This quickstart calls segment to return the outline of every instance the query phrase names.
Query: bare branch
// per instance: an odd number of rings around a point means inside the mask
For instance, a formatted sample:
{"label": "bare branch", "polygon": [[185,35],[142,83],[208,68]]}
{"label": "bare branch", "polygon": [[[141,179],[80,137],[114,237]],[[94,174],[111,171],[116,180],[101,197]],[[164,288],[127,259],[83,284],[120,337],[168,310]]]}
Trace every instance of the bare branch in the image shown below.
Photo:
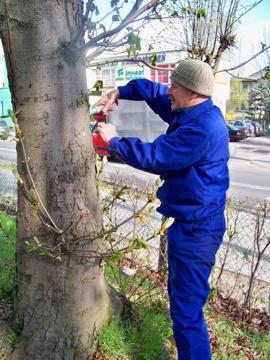
{"label": "bare branch", "polygon": [[[138,64],[143,64],[148,67],[155,70],[169,71],[172,70],[168,68],[168,69],[166,68],[155,66],[145,60],[135,57],[132,58],[128,57],[122,57],[124,58],[120,58],[112,60],[106,60],[94,63],[91,63],[91,57],[88,64],[87,63],[87,67],[97,67],[102,65],[111,64],[116,61],[127,62],[132,62],[140,66],[143,66]],[[87,59],[88,61],[88,58]]]}
{"label": "bare branch", "polygon": [[230,71],[235,70],[243,66],[251,61],[261,54],[268,50],[269,48],[270,50],[270,45],[269,45],[265,47],[260,51],[254,55],[252,57],[241,63],[236,66],[230,68],[226,68],[221,70],[215,71],[215,75],[217,73],[223,72],[227,72]]}
{"label": "bare branch", "polygon": [[87,43],[79,50],[83,50],[88,49],[96,46],[101,41],[105,39],[107,39],[114,35],[118,33],[135,20],[141,15],[155,6],[156,6],[163,2],[163,0],[152,0],[147,4],[141,8],[139,8],[143,1],[144,0],[137,0],[130,12],[128,14],[122,22],[118,26],[113,29],[109,31],[105,31],[101,34],[98,35],[92,39]]}
{"label": "bare branch", "polygon": [[238,18],[237,18],[232,22],[232,26],[236,23],[245,15],[249,12],[255,7],[263,1],[264,0],[258,0],[260,1],[253,3],[255,4],[250,5],[250,7],[241,14],[240,14]]}
{"label": "bare branch", "polygon": [[[115,42],[112,41],[117,37],[118,33],[116,33],[105,41],[104,43],[104,41],[100,44],[96,45],[97,47],[92,53],[88,54],[86,59],[87,63],[91,62],[94,59],[107,49],[110,48],[116,49],[127,44],[128,43],[126,39],[125,41],[123,40],[127,38],[126,37],[126,35],[123,36]],[[140,27],[133,29],[133,32],[139,30]]]}
{"label": "bare branch", "polygon": [[249,78],[245,77],[241,77],[233,74],[229,71],[228,70],[224,70],[224,72],[228,73],[229,75],[235,78],[242,80],[249,80]]}

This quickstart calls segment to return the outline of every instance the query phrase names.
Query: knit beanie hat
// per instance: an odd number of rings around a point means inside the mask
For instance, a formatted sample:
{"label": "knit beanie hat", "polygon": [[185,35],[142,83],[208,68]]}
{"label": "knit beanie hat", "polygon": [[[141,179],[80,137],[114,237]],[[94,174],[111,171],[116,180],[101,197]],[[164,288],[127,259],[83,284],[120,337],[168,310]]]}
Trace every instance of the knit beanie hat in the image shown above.
{"label": "knit beanie hat", "polygon": [[186,88],[195,92],[201,95],[211,97],[213,92],[214,75],[210,65],[202,61],[198,60],[182,60],[177,67],[172,73],[171,80],[181,85]]}

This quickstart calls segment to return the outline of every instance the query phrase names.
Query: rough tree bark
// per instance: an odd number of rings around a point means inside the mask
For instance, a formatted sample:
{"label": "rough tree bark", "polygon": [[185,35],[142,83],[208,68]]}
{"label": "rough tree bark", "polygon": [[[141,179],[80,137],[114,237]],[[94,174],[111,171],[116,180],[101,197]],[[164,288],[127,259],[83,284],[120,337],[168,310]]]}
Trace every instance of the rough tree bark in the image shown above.
{"label": "rough tree bark", "polygon": [[[21,142],[17,143],[18,171],[23,183],[18,189],[17,286],[15,307],[17,327],[20,331],[21,335],[12,356],[12,360],[36,359],[86,360],[88,355],[94,351],[96,335],[102,323],[113,309],[110,293],[105,283],[100,258],[97,253],[102,251],[102,240],[95,235],[101,230],[101,218],[95,182],[94,157],[88,125],[88,100],[85,72],[84,58],[75,51],[78,44],[71,45],[70,41],[76,37],[81,25],[82,0],[1,0],[0,9],[0,32],[3,43],[13,101],[23,139],[27,159],[25,159]],[[51,221],[41,208],[34,186],[35,185],[42,200],[51,217]],[[27,243],[36,244],[37,249],[30,252]],[[60,256],[61,260],[57,260],[52,256]],[[84,241],[75,241],[82,236]],[[38,216],[37,205],[41,210]],[[34,184],[30,181],[32,175]]]}

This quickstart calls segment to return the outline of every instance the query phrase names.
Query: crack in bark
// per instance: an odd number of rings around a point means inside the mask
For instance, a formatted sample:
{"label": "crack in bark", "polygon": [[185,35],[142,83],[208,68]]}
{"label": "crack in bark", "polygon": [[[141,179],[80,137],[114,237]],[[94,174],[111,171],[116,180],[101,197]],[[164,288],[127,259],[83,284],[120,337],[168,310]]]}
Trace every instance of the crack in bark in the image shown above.
{"label": "crack in bark", "polygon": [[31,23],[23,21],[17,18],[13,17],[9,15],[8,16],[8,20],[12,23],[14,23],[20,27],[25,28],[31,28],[34,26]]}
{"label": "crack in bark", "polygon": [[46,339],[48,330],[49,330],[51,323],[49,322],[47,327],[44,332],[43,338],[44,338],[45,341]]}

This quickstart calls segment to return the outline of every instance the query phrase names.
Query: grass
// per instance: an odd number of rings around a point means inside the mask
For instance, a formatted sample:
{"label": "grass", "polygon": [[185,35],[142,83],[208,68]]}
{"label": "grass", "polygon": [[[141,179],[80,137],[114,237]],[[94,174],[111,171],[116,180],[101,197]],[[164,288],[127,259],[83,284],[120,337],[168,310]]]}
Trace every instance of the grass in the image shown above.
{"label": "grass", "polygon": [[[120,318],[115,319],[105,326],[102,331],[99,340],[99,352],[103,355],[102,359],[117,360],[169,360],[176,359],[176,355],[170,322],[168,315],[165,310],[157,309],[153,311],[153,306],[147,308],[141,306],[134,309],[133,317],[128,321],[124,321]],[[252,334],[245,331],[239,327],[232,324],[229,319],[222,315],[214,313],[208,308],[206,311],[206,317],[208,321],[212,342],[213,356],[213,360],[251,360],[255,359],[266,360],[270,359],[270,332],[267,334]]]}
{"label": "grass", "polygon": [[9,354],[13,344],[14,344],[15,341],[17,336],[15,332],[11,330],[5,322],[1,321],[0,324],[0,360],[9,360]]}
{"label": "grass", "polygon": [[223,314],[218,314],[208,307],[206,310],[206,317],[208,321],[210,331],[212,340],[213,356],[213,360],[251,360],[255,359],[266,360],[270,359],[270,332],[266,333],[251,333],[242,328],[240,324],[233,324],[227,316]]}
{"label": "grass", "polygon": [[[15,263],[15,251],[16,229],[16,224],[15,220],[11,217],[0,211],[0,300],[4,300],[6,302],[11,300],[11,293],[14,285]],[[0,360],[8,360],[8,354],[12,345],[15,341],[16,335],[10,328],[8,323],[4,321],[0,321]]]}
{"label": "grass", "polygon": [[16,167],[16,163],[11,162],[2,160],[0,160],[0,169],[6,169],[11,170],[11,171],[16,169],[17,165]]}
{"label": "grass", "polygon": [[11,217],[0,211],[0,299],[5,299],[9,297],[13,288],[14,284],[15,258],[15,251],[16,229],[16,224],[15,220]]}
{"label": "grass", "polygon": [[252,338],[251,340],[254,347],[261,355],[262,357],[262,359],[270,359],[270,332],[266,333],[268,334],[259,335],[255,334]]}
{"label": "grass", "polygon": [[[116,360],[120,359],[135,360],[167,360],[176,358],[175,350],[170,321],[167,308],[162,305],[159,298],[149,297],[150,301],[145,301],[141,304],[135,303],[129,322],[123,320],[119,318],[115,319],[104,327],[101,333],[99,341],[99,350],[104,359]],[[247,360],[255,359],[266,360],[270,359],[270,332],[265,334],[258,334],[250,333],[241,328],[241,324],[238,325],[231,322],[229,318],[212,310],[209,305],[205,311],[211,337],[213,356],[213,360]],[[116,265],[107,264],[106,269],[107,280],[120,291],[127,291],[121,295],[128,295],[131,285],[139,284],[139,279],[127,278],[117,269]],[[150,278],[147,283],[151,283]]]}
{"label": "grass", "polygon": [[136,316],[129,318],[119,318],[114,319],[104,327],[99,338],[99,348],[105,359],[150,360],[170,360],[172,355],[173,348],[171,344],[172,335],[170,323],[168,316],[165,312],[156,312],[151,309],[142,307],[136,309]]}
{"label": "grass", "polygon": [[[139,278],[136,276],[127,276],[113,264],[108,263],[105,268],[105,272],[106,278],[110,285],[116,289],[120,293],[126,297],[131,301],[135,301],[139,298],[143,298],[156,292],[156,287],[147,277]],[[137,293],[140,288],[139,294]]]}
{"label": "grass", "polygon": [[[106,264],[106,274],[108,279],[123,295],[133,293],[136,288],[140,294],[145,291],[146,295],[142,302],[136,302],[136,294],[132,295],[133,306],[125,316],[116,318],[109,322],[102,330],[98,340],[99,351],[105,360],[171,360],[176,358],[175,350],[168,310],[163,296],[150,296],[148,290],[153,285],[150,278],[143,282],[139,278],[127,277],[120,273],[116,264]],[[225,316],[215,312],[209,307],[205,310],[211,336],[213,352],[213,360],[248,360],[255,359],[266,360],[270,359],[270,332],[262,334],[251,334],[242,329],[240,325],[234,324]],[[16,225],[15,220],[4,213],[0,213],[0,300],[10,301],[14,283]],[[0,360],[8,360],[8,352],[16,336],[6,321],[0,321]]]}

